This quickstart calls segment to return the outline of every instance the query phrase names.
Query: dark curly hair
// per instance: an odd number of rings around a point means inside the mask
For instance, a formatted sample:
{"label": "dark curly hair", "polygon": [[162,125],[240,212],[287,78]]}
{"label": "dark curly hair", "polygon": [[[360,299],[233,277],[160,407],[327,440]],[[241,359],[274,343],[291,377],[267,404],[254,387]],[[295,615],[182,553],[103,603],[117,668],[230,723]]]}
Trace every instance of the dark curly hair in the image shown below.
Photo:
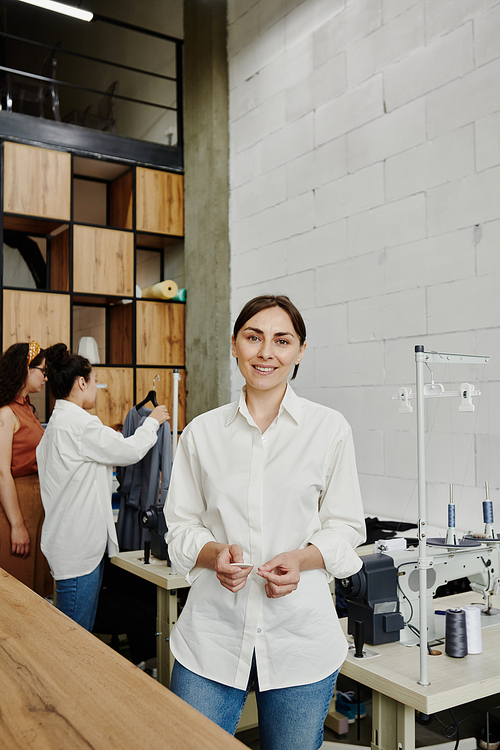
{"label": "dark curly hair", "polygon": [[[248,320],[258,313],[268,308],[278,307],[285,311],[289,316],[299,340],[301,346],[306,342],[306,327],[302,315],[296,307],[286,295],[260,295],[247,302],[240,312],[235,322],[233,330],[233,336],[236,341],[238,333]],[[296,377],[299,367],[298,363],[294,368],[292,376],[292,380]]]}
{"label": "dark curly hair", "polygon": [[68,397],[72,389],[75,381],[78,377],[83,377],[87,383],[93,368],[88,359],[79,355],[71,353],[65,343],[58,343],[48,348],[45,353],[47,366],[47,377],[49,386],[53,396],[57,399],[63,399]]}
{"label": "dark curly hair", "polygon": [[29,343],[18,343],[10,346],[3,354],[0,358],[0,408],[13,402],[21,391],[26,381],[28,369],[39,367],[44,360],[46,355],[43,348],[39,353],[32,361],[28,367],[28,361]]}

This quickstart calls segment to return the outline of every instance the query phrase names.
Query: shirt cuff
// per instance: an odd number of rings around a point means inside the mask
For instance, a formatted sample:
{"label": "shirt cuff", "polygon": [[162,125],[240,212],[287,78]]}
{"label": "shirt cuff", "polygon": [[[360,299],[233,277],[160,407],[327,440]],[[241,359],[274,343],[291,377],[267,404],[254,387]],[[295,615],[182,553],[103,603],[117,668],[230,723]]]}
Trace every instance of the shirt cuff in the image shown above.
{"label": "shirt cuff", "polygon": [[144,419],[143,425],[147,425],[149,429],[153,429],[155,433],[157,433],[160,426],[159,421],[154,418],[149,416]]}
{"label": "shirt cuff", "polygon": [[336,534],[332,537],[332,532],[327,530],[323,530],[316,533],[308,542],[317,547],[322,554],[329,582],[335,578],[346,578],[353,575],[361,569],[362,565],[362,561],[348,541],[340,535]]}
{"label": "shirt cuff", "polygon": [[[168,544],[168,550],[178,572],[185,577],[186,581],[191,584],[200,576],[204,569],[196,566],[196,562],[200,553],[202,548],[209,542],[216,541],[209,530],[201,528],[196,533],[193,539],[191,539],[187,545],[185,539],[181,544],[181,549],[177,553],[175,541],[171,540],[170,544]],[[169,537],[169,533],[167,530],[167,544]]]}

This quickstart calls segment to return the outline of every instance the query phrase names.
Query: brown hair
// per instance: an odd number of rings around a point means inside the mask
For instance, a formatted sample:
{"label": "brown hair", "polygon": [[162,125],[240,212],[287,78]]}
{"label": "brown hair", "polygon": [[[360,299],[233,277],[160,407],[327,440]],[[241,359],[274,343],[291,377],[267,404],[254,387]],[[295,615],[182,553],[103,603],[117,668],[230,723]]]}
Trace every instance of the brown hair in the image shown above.
{"label": "brown hair", "polygon": [[0,408],[12,403],[22,389],[26,381],[28,373],[28,369],[33,369],[41,365],[45,358],[45,352],[43,348],[28,366],[28,361],[29,343],[18,343],[10,346],[0,358]]}
{"label": "brown hair", "polygon": [[[263,310],[275,307],[279,307],[289,315],[301,346],[306,342],[306,327],[302,315],[296,307],[286,295],[261,295],[252,299],[244,305],[235,322],[233,330],[233,336],[235,341],[238,333],[248,320]],[[292,380],[296,377],[299,367],[298,363],[294,368]]]}

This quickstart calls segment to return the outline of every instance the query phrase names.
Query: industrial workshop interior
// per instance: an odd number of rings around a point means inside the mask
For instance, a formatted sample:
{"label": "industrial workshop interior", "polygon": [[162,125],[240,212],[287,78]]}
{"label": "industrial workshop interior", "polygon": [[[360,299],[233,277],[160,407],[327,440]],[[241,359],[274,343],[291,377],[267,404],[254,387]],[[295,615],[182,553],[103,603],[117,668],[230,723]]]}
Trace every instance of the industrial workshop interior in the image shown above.
{"label": "industrial workshop interior", "polygon": [[374,750],[500,750],[500,0],[0,0],[0,298],[0,747],[6,750],[238,750],[311,750],[358,747]]}

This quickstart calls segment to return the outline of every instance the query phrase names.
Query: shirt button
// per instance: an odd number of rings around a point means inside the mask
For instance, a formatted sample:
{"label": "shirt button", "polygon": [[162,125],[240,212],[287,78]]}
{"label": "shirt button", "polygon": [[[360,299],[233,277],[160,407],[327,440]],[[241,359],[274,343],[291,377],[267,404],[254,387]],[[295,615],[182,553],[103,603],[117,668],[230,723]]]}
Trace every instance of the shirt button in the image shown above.
{"label": "shirt button", "polygon": [[257,628],[257,633],[261,633],[262,632],[261,628]]}

